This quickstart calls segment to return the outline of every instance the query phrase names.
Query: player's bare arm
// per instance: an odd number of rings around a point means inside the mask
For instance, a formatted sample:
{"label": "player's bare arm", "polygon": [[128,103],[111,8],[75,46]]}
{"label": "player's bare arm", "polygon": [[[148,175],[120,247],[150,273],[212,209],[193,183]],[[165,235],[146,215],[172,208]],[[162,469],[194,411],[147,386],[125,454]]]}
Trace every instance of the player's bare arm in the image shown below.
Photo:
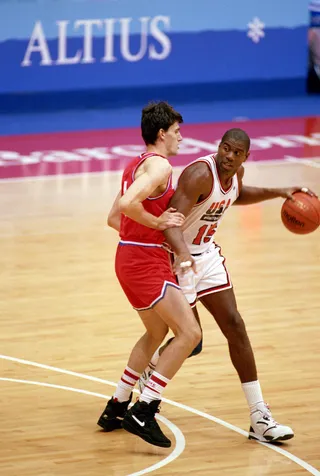
{"label": "player's bare arm", "polygon": [[137,176],[133,183],[125,192],[119,200],[119,211],[133,220],[145,226],[155,229],[163,230],[173,226],[181,226],[184,220],[184,216],[180,213],[174,213],[174,210],[171,208],[165,211],[159,218],[147,212],[143,207],[142,202],[163,184],[167,183],[171,172],[171,167],[168,161],[159,156],[155,156],[146,160],[143,166],[143,172]]}
{"label": "player's bare arm", "polygon": [[[198,162],[187,167],[180,177],[179,179],[177,188],[170,202],[170,206],[180,212],[185,216],[188,216],[194,205],[201,200],[203,200],[209,195],[212,188],[212,175],[206,163],[202,162]],[[172,228],[165,230],[164,235],[165,233],[166,240],[176,254],[175,268],[179,267],[181,262],[189,261],[193,262],[188,249],[184,241],[182,229],[180,228]]]}
{"label": "player's bare arm", "polygon": [[119,201],[121,197],[121,192],[119,192],[112,206],[108,215],[107,221],[107,225],[110,227],[114,228],[115,230],[119,232],[120,231],[121,213],[119,207]]}
{"label": "player's bare arm", "polygon": [[248,205],[253,204],[272,199],[281,197],[286,199],[287,198],[294,199],[293,194],[298,191],[303,191],[311,196],[316,194],[309,189],[301,187],[275,188],[254,187],[243,185],[242,181],[244,174],[244,168],[242,165],[237,173],[239,186],[239,195],[237,199],[234,203],[234,205]]}

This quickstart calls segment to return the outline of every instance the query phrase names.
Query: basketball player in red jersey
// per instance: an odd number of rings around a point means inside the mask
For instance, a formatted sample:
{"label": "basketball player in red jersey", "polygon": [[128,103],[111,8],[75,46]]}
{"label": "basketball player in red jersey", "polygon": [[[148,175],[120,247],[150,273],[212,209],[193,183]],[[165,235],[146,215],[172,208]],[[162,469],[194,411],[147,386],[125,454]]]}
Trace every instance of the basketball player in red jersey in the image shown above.
{"label": "basketball player in red jersey", "polygon": [[[184,216],[171,209],[167,210],[169,202],[174,192],[171,183],[171,166],[166,157],[177,154],[181,137],[179,125],[183,117],[165,102],[150,104],[142,110],[141,130],[146,146],[146,152],[132,161],[125,169],[122,178],[121,190],[114,203],[108,218],[108,224],[120,231],[120,240],[117,250],[115,264],[116,273],[123,290],[131,304],[137,311],[145,327],[146,331],[133,348],[126,367],[113,396],[99,419],[98,424],[108,432],[121,427],[154,445],[164,447],[171,447],[171,442],[162,432],[155,418],[155,413],[159,411],[162,392],[201,338],[201,330],[187,301],[179,287],[172,271],[169,254],[163,247],[164,238],[163,230],[183,225]],[[128,410],[133,388],[156,350],[167,334],[170,327],[176,338],[163,352],[150,379],[147,383],[138,401]],[[181,263],[184,259],[182,253],[179,257]]]}
{"label": "basketball player in red jersey", "polygon": [[[282,188],[274,189],[249,187],[242,184],[244,169],[242,165],[249,156],[250,140],[247,134],[242,129],[231,129],[223,135],[217,155],[209,155],[198,159],[185,168],[179,179],[177,189],[169,204],[187,217],[182,228],[172,228],[165,231],[166,240],[177,254],[175,264],[179,268],[181,246],[186,243],[191,256],[186,256],[185,249],[183,259],[194,261],[196,273],[190,271],[182,275],[178,272],[178,281],[194,311],[196,317],[199,322],[195,301],[199,300],[212,315],[228,341],[229,351],[232,362],[239,376],[250,411],[251,423],[249,437],[265,442],[273,442],[290,439],[294,436],[292,429],[276,422],[264,400],[258,379],[254,356],[242,317],[238,311],[232,284],[220,248],[214,241],[216,230],[228,208],[233,204],[242,205],[251,204],[278,197],[289,198],[300,188]],[[150,376],[161,351],[157,351],[139,381],[139,389],[143,391],[145,378]],[[202,351],[202,341],[190,355],[196,355]],[[314,192],[302,189],[312,196]]]}

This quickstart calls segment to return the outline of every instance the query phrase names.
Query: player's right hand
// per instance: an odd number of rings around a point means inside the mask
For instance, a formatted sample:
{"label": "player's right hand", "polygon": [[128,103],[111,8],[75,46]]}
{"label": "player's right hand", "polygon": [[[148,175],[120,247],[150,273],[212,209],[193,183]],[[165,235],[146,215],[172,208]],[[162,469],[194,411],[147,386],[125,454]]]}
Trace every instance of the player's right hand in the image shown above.
{"label": "player's right hand", "polygon": [[185,253],[182,253],[178,255],[175,256],[175,258],[173,266],[173,270],[175,274],[185,274],[189,272],[191,268],[193,272],[196,273],[196,266],[194,258],[193,258],[189,252]]}
{"label": "player's right hand", "polygon": [[185,217],[182,213],[178,212],[177,213],[175,208],[170,207],[158,217],[158,229],[163,231],[163,230],[174,227],[179,227],[183,225],[185,218]]}

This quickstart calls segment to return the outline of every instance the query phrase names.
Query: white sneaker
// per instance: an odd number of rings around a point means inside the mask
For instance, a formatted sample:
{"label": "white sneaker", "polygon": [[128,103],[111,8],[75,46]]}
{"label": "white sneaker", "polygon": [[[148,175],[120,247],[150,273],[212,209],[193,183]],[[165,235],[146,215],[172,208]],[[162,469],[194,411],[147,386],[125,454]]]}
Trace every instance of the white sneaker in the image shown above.
{"label": "white sneaker", "polygon": [[154,366],[152,369],[149,363],[149,365],[148,366],[141,375],[138,381],[138,385],[141,395],[144,389],[154,370]]}
{"label": "white sneaker", "polygon": [[290,439],[294,437],[294,432],[290,427],[282,425],[276,422],[273,418],[269,408],[267,404],[263,403],[257,405],[257,410],[251,414],[251,424],[249,432],[249,439],[253,439],[258,440],[262,442],[272,443],[286,440]]}

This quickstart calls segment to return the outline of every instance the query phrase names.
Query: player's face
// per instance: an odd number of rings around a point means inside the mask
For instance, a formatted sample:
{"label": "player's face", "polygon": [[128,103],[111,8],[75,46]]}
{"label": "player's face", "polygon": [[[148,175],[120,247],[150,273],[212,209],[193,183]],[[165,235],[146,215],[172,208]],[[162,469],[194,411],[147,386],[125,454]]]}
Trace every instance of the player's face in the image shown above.
{"label": "player's face", "polygon": [[221,170],[228,173],[228,175],[232,175],[236,173],[241,165],[247,159],[250,154],[246,149],[245,144],[241,141],[237,141],[230,139],[228,139],[220,143],[216,159],[218,163]]}
{"label": "player's face", "polygon": [[179,144],[182,140],[182,137],[180,131],[180,126],[178,122],[177,122],[172,125],[172,127],[171,125],[167,131],[164,131],[164,135],[163,136],[167,151],[167,155],[170,156],[178,154]]}

